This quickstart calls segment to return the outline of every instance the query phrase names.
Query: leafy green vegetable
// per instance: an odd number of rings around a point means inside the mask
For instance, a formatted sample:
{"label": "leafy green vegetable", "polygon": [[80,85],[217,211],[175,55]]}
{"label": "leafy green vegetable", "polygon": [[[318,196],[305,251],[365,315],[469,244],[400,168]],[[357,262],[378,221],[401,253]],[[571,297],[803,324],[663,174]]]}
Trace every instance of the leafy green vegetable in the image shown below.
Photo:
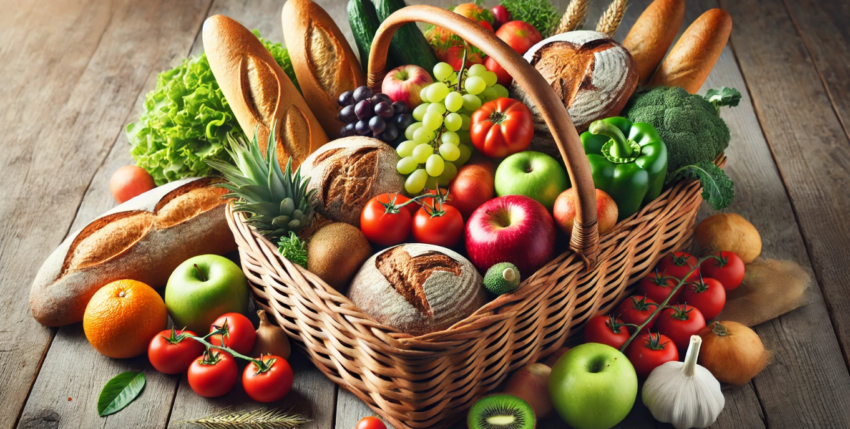
{"label": "leafy green vegetable", "polygon": [[[127,126],[126,131],[131,147],[131,153],[138,165],[148,171],[158,185],[188,177],[211,175],[211,170],[205,161],[210,159],[228,160],[225,150],[228,145],[227,134],[232,132],[238,135],[244,135],[214,77],[205,54],[187,59],[179,66],[158,75],[156,88],[147,94],[143,112],[138,121]],[[278,44],[259,39],[298,88],[287,50]]]}
{"label": "leafy green vegetable", "polygon": [[737,107],[742,97],[741,93],[735,88],[722,87],[719,89],[709,89],[704,97],[709,102],[713,105],[718,113],[719,115],[720,108],[723,106]]}
{"label": "leafy green vegetable", "polygon": [[558,9],[547,0],[502,0],[501,3],[509,12],[513,20],[523,21],[535,27],[541,34],[544,39],[550,36],[560,21],[561,13]]}
{"label": "leafy green vegetable", "polygon": [[718,115],[715,105],[699,95],[692,95],[682,88],[659,86],[637,92],[629,101],[621,114],[633,122],[649,123],[655,127],[668,149],[668,175],[682,167],[712,161],[727,148],[731,138],[729,129],[723,120]]}
{"label": "leafy green vegetable", "polygon": [[115,413],[121,410],[131,403],[140,394],[144,387],[146,380],[144,374],[138,371],[128,371],[117,375],[108,381],[100,393],[98,400],[98,413],[102,417]]}
{"label": "leafy green vegetable", "polygon": [[724,171],[712,162],[702,162],[702,163],[682,167],[673,172],[667,179],[668,184],[675,182],[682,179],[699,179],[703,188],[702,197],[713,209],[718,210],[728,207],[734,199],[734,184]]}
{"label": "leafy green vegetable", "polygon": [[308,261],[306,243],[299,239],[294,232],[290,232],[289,237],[281,237],[278,244],[281,255],[285,258],[296,264],[301,266],[306,269]]}

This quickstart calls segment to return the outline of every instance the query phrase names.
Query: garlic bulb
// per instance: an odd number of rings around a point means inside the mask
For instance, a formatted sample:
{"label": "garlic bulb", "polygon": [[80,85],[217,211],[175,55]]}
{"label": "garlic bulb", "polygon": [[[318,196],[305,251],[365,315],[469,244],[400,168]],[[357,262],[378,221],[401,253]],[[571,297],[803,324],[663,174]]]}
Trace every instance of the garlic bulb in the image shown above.
{"label": "garlic bulb", "polygon": [[702,341],[699,336],[692,335],[684,362],[667,362],[653,370],[644,385],[641,398],[656,420],[671,424],[678,429],[693,428],[704,428],[714,423],[726,403],[719,383],[709,371],[696,363]]}

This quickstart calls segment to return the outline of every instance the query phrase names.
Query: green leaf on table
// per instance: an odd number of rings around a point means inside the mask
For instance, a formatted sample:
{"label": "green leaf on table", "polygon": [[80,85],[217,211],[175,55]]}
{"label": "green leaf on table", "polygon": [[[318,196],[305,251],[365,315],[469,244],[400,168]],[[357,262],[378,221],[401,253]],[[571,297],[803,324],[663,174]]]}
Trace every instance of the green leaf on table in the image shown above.
{"label": "green leaf on table", "polygon": [[723,106],[727,106],[734,107],[738,105],[743,95],[735,88],[722,87],[718,89],[709,89],[704,97],[708,101],[713,104],[718,111]]}
{"label": "green leaf on table", "polygon": [[710,162],[703,162],[698,164],[681,167],[670,175],[667,180],[667,184],[683,179],[699,179],[703,188],[702,197],[713,209],[718,210],[728,207],[734,198],[734,184],[724,171],[714,164]]}
{"label": "green leaf on table", "polygon": [[102,390],[98,399],[98,413],[102,417],[115,413],[121,410],[131,403],[141,392],[145,385],[146,380],[144,374],[139,371],[130,371],[119,374],[108,381]]}

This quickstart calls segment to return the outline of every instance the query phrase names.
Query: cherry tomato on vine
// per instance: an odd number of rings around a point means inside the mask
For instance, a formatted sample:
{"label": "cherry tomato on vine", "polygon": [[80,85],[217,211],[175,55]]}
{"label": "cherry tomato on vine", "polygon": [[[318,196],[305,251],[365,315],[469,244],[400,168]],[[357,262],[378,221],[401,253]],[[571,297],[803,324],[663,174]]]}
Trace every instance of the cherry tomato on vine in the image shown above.
{"label": "cherry tomato on vine", "polygon": [[396,194],[381,194],[369,200],[361,212],[360,225],[361,230],[370,242],[383,246],[389,246],[403,243],[410,234],[412,223],[411,206],[419,209],[418,203],[412,202],[407,205],[400,207],[404,202],[400,202],[402,198],[409,201],[406,197]]}
{"label": "cherry tomato on vine", "polygon": [[[442,203],[448,205],[452,205],[454,195],[450,194],[448,188],[440,188],[440,194],[443,198]],[[435,203],[435,198],[425,197],[420,200],[421,206],[433,206]],[[425,189],[424,194],[429,195],[437,195],[437,189]]]}
{"label": "cherry tomato on vine", "polygon": [[585,327],[585,342],[591,342],[605,344],[618,349],[630,338],[629,330],[623,324],[622,320],[617,319],[612,316],[599,315],[592,318],[588,321]]}
{"label": "cherry tomato on vine", "polygon": [[626,352],[627,357],[634,367],[638,377],[645,379],[657,367],[667,362],[679,360],[679,354],[677,348],[669,337],[656,333],[638,335],[629,346]]}
{"label": "cherry tomato on vine", "polygon": [[413,235],[416,241],[420,243],[431,244],[449,248],[454,247],[459,242],[464,230],[464,224],[462,216],[458,210],[449,205],[443,205],[437,210],[423,206],[416,214],[413,220]]}
{"label": "cherry tomato on vine", "polygon": [[680,304],[671,308],[667,308],[660,313],[656,324],[657,330],[668,337],[676,346],[682,352],[686,351],[690,341],[690,337],[697,334],[700,330],[706,326],[705,318],[698,309],[689,305]]}
{"label": "cherry tomato on vine", "polygon": [[269,367],[261,370],[255,362],[250,362],[243,371],[242,382],[246,393],[254,400],[260,402],[273,402],[282,399],[290,390],[293,384],[293,370],[286,360],[280,357],[271,355],[266,355],[259,358]]}
{"label": "cherry tomato on vine", "polygon": [[359,421],[355,429],[386,429],[386,426],[379,418],[370,416],[371,417],[365,417]]}
{"label": "cherry tomato on vine", "polygon": [[205,347],[199,342],[185,336],[186,335],[197,336],[197,334],[189,330],[176,330],[172,328],[171,330],[163,330],[152,339],[149,345],[148,352],[149,359],[153,367],[160,372],[167,374],[180,374],[187,371],[190,366],[195,359],[203,354]]}
{"label": "cherry tomato on vine", "polygon": [[726,299],[726,291],[720,281],[710,278],[704,278],[694,283],[685,285],[679,299],[679,303],[684,303],[694,307],[699,310],[706,321],[713,319],[720,313],[725,305]]}
{"label": "cherry tomato on vine", "polygon": [[713,258],[708,259],[703,262],[700,268],[704,277],[709,277],[720,282],[727,291],[735,290],[742,282],[744,278],[746,269],[744,263],[740,257],[734,253],[726,251],[722,251],[716,254],[721,260]]}
{"label": "cherry tomato on vine", "polygon": [[228,332],[225,336],[222,345],[222,334],[217,334],[209,337],[209,342],[214,345],[228,347],[241,354],[249,354],[253,348],[256,338],[256,332],[250,320],[244,315],[237,313],[225,313],[215,320],[211,326],[210,333],[226,325]]}
{"label": "cherry tomato on vine", "polygon": [[689,272],[698,264],[698,259],[694,256],[685,252],[676,252],[667,255],[657,264],[657,269],[661,271],[662,275],[668,277],[673,277],[678,281],[687,276],[687,281],[691,281],[697,278],[699,274],[699,269],[689,275]]}
{"label": "cherry tomato on vine", "polygon": [[534,133],[534,126],[531,111],[520,101],[508,98],[500,98],[486,103],[472,114],[470,135],[473,145],[485,156],[493,158],[503,158],[515,153],[526,150],[529,146]]}
{"label": "cherry tomato on vine", "polygon": [[[623,322],[636,325],[640,325],[646,321],[655,310],[658,304],[655,301],[644,296],[630,296],[623,301],[618,308],[619,317]],[[657,320],[653,319],[646,325],[642,331],[644,333],[648,332],[655,324]]]}
{"label": "cherry tomato on vine", "polygon": [[[657,267],[656,270],[639,281],[639,291],[648,298],[660,303],[664,301],[673,291],[678,284],[678,282],[669,277],[665,277]],[[669,303],[678,303],[677,298],[681,293],[681,287],[670,300]]]}
{"label": "cherry tomato on vine", "polygon": [[211,349],[210,353],[196,359],[192,363],[188,370],[188,381],[192,390],[200,396],[209,397],[216,397],[221,396],[231,391],[237,382],[238,376],[238,367],[234,357],[227,353]]}

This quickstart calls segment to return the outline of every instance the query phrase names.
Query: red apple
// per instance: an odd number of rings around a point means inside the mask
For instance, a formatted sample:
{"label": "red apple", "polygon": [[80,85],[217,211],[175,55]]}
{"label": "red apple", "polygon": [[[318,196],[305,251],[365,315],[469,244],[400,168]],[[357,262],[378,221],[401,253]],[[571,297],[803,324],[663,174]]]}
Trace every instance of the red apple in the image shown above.
{"label": "red apple", "polygon": [[154,180],[150,174],[143,168],[133,165],[129,165],[120,168],[114,172],[110,180],[110,190],[115,200],[120,204],[156,187]]}
{"label": "red apple", "polygon": [[521,55],[526,53],[531,47],[543,40],[542,36],[536,28],[530,24],[522,21],[510,21],[501,26],[495,35],[503,40]]}
{"label": "red apple", "polygon": [[500,27],[511,20],[511,16],[509,11],[503,5],[499,5],[492,8],[491,11],[495,19],[495,23],[494,27],[498,29]]}
{"label": "red apple", "polygon": [[555,244],[555,227],[551,216],[544,206],[532,198],[521,195],[508,195],[493,199],[482,205],[471,215],[466,228],[466,246],[469,258],[482,273],[496,263],[510,262],[517,266],[522,276],[528,277],[551,260],[554,254]]}
{"label": "red apple", "polygon": [[512,76],[503,68],[499,65],[493,57],[487,57],[484,63],[486,69],[493,72],[497,75],[498,81],[497,83],[503,86],[508,87],[510,86],[513,80]]}
{"label": "red apple", "polygon": [[422,88],[433,82],[431,75],[424,68],[414,65],[404,65],[391,70],[385,77],[382,83],[381,91],[386,94],[394,101],[401,101],[406,103],[411,110],[421,103],[420,93]]}
{"label": "red apple", "polygon": [[495,193],[494,186],[494,170],[492,165],[473,164],[463,166],[458,172],[456,177],[449,186],[450,193],[449,194],[453,199],[452,205],[459,210],[465,219],[469,219],[472,213],[480,206],[493,198]]}
{"label": "red apple", "polygon": [[[554,218],[556,223],[565,234],[570,235],[573,229],[574,220],[576,213],[576,194],[574,188],[570,188],[561,193],[556,200],[553,209]],[[614,228],[618,218],[618,207],[611,197],[605,192],[596,188],[597,212],[598,226],[600,235],[604,234]]]}
{"label": "red apple", "polygon": [[537,418],[541,419],[546,417],[551,413],[553,406],[548,389],[551,372],[551,368],[543,363],[531,363],[516,371],[507,381],[505,387],[504,392],[518,397],[526,401],[534,411]]}

